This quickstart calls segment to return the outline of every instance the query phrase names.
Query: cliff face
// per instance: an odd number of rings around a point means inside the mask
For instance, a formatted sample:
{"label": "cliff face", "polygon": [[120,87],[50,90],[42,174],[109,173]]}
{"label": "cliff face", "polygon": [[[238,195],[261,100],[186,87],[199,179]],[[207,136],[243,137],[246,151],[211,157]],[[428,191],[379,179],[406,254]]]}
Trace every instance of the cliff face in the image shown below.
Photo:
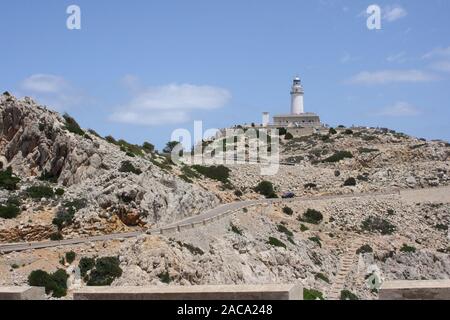
{"label": "cliff face", "polygon": [[[218,204],[219,200],[215,195],[195,185],[187,183],[170,173],[153,164],[155,155],[144,153],[133,158],[118,146],[90,133],[76,133],[69,128],[68,121],[57,113],[38,105],[28,97],[20,101],[6,93],[0,96],[0,158],[2,168],[10,167],[22,180],[22,186],[45,183],[38,180],[44,176],[65,189],[64,198],[68,200],[79,199],[86,199],[88,205],[77,213],[76,220],[82,224],[87,221],[98,221],[100,217],[108,219],[117,215],[128,225],[143,224],[167,223],[190,215],[194,215]],[[120,170],[124,163],[129,163],[141,173],[121,172],[130,170]]]}

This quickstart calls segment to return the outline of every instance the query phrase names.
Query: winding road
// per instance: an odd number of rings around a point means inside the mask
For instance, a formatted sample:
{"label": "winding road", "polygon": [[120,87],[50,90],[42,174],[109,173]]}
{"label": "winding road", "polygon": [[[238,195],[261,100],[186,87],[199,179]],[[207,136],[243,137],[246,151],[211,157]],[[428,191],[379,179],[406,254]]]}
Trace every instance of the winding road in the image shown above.
{"label": "winding road", "polygon": [[286,203],[301,201],[312,201],[336,199],[351,198],[357,198],[392,195],[400,195],[402,199],[408,202],[427,201],[431,201],[450,202],[450,186],[435,188],[407,190],[397,190],[389,192],[366,193],[339,195],[329,195],[305,197],[298,197],[290,199],[272,199],[250,200],[224,204],[199,214],[173,223],[166,226],[146,231],[139,231],[95,236],[57,241],[30,242],[16,243],[0,244],[0,253],[4,253],[46,248],[75,245],[84,244],[94,242],[116,240],[134,238],[147,234],[163,233],[166,230],[171,230],[186,226],[205,222],[206,221],[219,218],[245,208],[259,205],[279,203],[281,202]]}

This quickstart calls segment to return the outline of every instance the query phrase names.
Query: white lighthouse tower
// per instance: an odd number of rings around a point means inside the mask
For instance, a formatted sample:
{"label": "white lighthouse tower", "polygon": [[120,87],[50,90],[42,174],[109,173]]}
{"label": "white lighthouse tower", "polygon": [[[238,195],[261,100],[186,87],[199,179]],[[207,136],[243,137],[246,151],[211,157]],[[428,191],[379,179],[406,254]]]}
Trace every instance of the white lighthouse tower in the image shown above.
{"label": "white lighthouse tower", "polygon": [[301,81],[299,77],[295,77],[297,78],[294,78],[291,93],[291,114],[294,115],[299,115],[304,113],[304,90],[302,86]]}

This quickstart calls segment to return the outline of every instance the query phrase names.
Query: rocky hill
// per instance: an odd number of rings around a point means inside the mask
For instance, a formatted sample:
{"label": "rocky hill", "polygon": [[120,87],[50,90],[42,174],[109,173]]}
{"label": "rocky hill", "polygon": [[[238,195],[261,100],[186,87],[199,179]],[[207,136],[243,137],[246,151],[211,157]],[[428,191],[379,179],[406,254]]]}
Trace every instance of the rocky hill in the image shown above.
{"label": "rocky hill", "polygon": [[[66,115],[64,117],[37,104],[29,98],[18,100],[6,93],[0,96],[0,154],[3,170],[10,167],[20,181],[13,190],[1,190],[0,197],[3,204],[13,197],[18,198],[22,201],[21,213],[15,221],[0,219],[0,233],[20,234],[18,227],[26,230],[25,234],[35,234],[33,224],[40,228],[46,228],[45,224],[51,224],[52,219],[59,214],[64,219],[64,213],[76,211],[72,221],[68,221],[62,231],[69,237],[78,234],[124,230],[128,226],[142,226],[149,227],[156,224],[165,224],[188,216],[197,214],[218,204],[219,200],[214,194],[195,185],[186,182],[163,167],[165,159],[140,147],[129,144],[124,141],[116,141],[112,138],[104,139],[100,137],[93,131],[88,132],[81,129],[74,119]],[[57,197],[48,194],[49,188],[64,194]],[[30,195],[30,191],[38,191],[36,195]],[[17,238],[13,241],[27,240]]]}

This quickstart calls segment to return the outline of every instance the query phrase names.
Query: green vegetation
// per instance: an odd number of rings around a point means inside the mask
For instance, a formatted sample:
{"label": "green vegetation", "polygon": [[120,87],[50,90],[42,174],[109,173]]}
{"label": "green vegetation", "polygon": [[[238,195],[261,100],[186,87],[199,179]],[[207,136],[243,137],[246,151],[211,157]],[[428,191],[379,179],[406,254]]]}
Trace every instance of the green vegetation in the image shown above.
{"label": "green vegetation", "polygon": [[283,225],[281,224],[277,226],[277,230],[280,232],[285,234],[289,237],[293,237],[294,234],[286,227]]}
{"label": "green vegetation", "polygon": [[166,269],[166,271],[159,274],[158,277],[162,283],[169,284],[172,280],[170,276],[168,271]]}
{"label": "green vegetation", "polygon": [[365,154],[363,153],[368,153],[379,152],[379,149],[365,148],[360,148],[358,149],[359,153]]}
{"label": "green vegetation", "polygon": [[236,190],[234,193],[235,196],[238,197],[242,197],[243,196],[243,192],[239,190]]}
{"label": "green vegetation", "polygon": [[342,290],[340,296],[340,300],[359,300],[359,299],[355,294],[348,290]]}
{"label": "green vegetation", "polygon": [[0,218],[7,219],[12,219],[17,217],[21,212],[20,206],[21,204],[19,199],[14,197],[10,197],[6,202],[6,203],[0,205]]}
{"label": "green vegetation", "polygon": [[412,246],[406,245],[408,244],[403,244],[403,246],[400,250],[401,252],[408,253],[414,253],[416,252],[416,248]]}
{"label": "green vegetation", "polygon": [[50,238],[51,241],[59,241],[63,240],[63,236],[61,232],[55,232],[51,234],[49,238]]}
{"label": "green vegetation", "polygon": [[268,244],[269,244],[276,247],[281,247],[286,249],[286,245],[282,242],[276,238],[272,237],[269,237],[269,239],[267,243]]}
{"label": "green vegetation", "polygon": [[448,225],[444,224],[436,224],[435,228],[440,231],[448,231],[449,227],[448,229]]}
{"label": "green vegetation", "polygon": [[237,234],[242,236],[243,235],[243,231],[232,223],[230,223],[230,225],[231,231]]}
{"label": "green vegetation", "polygon": [[11,167],[9,167],[5,170],[0,171],[0,189],[4,189],[7,190],[12,191],[17,189],[17,185],[20,181],[20,178],[16,177],[13,173]]}
{"label": "green vegetation", "polygon": [[209,167],[198,165],[194,165],[192,168],[204,176],[211,179],[219,181],[223,183],[227,183],[230,175],[230,169],[222,165],[216,166],[209,166]]}
{"label": "green vegetation", "polygon": [[53,183],[57,183],[57,181],[59,177],[51,173],[50,173],[45,170],[43,170],[39,178],[40,181],[43,181]]}
{"label": "green vegetation", "polygon": [[64,270],[60,269],[54,273],[50,274],[42,270],[36,270],[31,272],[28,278],[28,285],[36,287],[44,287],[47,294],[51,293],[53,297],[58,298],[64,297],[67,293],[67,280],[70,276]]}
{"label": "green vegetation", "polygon": [[373,252],[373,250],[371,246],[366,244],[366,245],[361,246],[358,250],[357,248],[356,254],[360,254],[371,253]]}
{"label": "green vegetation", "polygon": [[328,277],[322,273],[316,273],[315,275],[315,279],[317,280],[321,280],[329,284],[330,284],[330,281]]}
{"label": "green vegetation", "polygon": [[347,151],[339,151],[322,161],[324,162],[333,163],[338,162],[346,158],[353,158],[353,156],[351,152]]}
{"label": "green vegetation", "polygon": [[329,133],[330,135],[334,135],[338,133],[337,132],[334,128],[330,128]]}
{"label": "green vegetation", "polygon": [[163,159],[162,161],[158,161],[161,159],[157,159],[159,160],[153,158],[150,160],[152,163],[154,165],[160,168],[165,171],[169,171],[172,169],[172,165],[174,164],[170,158],[168,157],[163,157]]}
{"label": "green vegetation", "polygon": [[93,269],[95,265],[95,260],[94,258],[84,257],[80,259],[78,266],[79,267],[81,276],[84,277],[87,275],[87,272]]}
{"label": "green vegetation", "polygon": [[142,148],[145,152],[149,153],[153,153],[155,150],[155,146],[152,144],[148,142],[144,142],[142,146]]}
{"label": "green vegetation", "polygon": [[303,296],[304,300],[324,300],[323,293],[317,290],[304,288],[303,291]]}
{"label": "green vegetation", "polygon": [[383,235],[389,235],[393,233],[396,229],[396,227],[388,221],[378,217],[369,217],[362,222],[362,229],[366,231],[373,232],[379,232]]}
{"label": "green vegetation", "polygon": [[63,115],[63,119],[64,117],[66,123],[65,125],[65,129],[68,130],[68,131],[78,135],[83,136],[85,135],[85,132],[84,132],[76,121],[76,120],[66,113]]}
{"label": "green vegetation", "polygon": [[318,186],[314,183],[308,183],[304,185],[304,188],[307,189],[313,189],[317,187]]}
{"label": "green vegetation", "polygon": [[86,274],[84,278],[88,286],[107,286],[111,285],[114,280],[122,275],[122,271],[118,257],[103,257],[101,258],[97,258],[95,262],[95,266],[91,270],[89,275]]}
{"label": "green vegetation", "polygon": [[70,251],[65,254],[65,258],[66,262],[70,264],[74,261],[76,257],[76,253],[74,251]]}
{"label": "green vegetation", "polygon": [[39,186],[35,186],[29,187],[26,191],[27,195],[31,198],[37,200],[37,199],[46,198],[53,198],[55,194],[53,188],[43,185],[37,185]]}
{"label": "green vegetation", "polygon": [[123,161],[119,170],[120,172],[129,173],[133,173],[137,175],[139,175],[143,172],[138,168],[135,168],[133,164],[130,161],[126,160],[128,161]]}
{"label": "green vegetation", "polygon": [[288,132],[288,133],[285,134],[285,139],[288,140],[292,140],[294,138],[292,134]]}
{"label": "green vegetation", "polygon": [[189,251],[194,255],[204,255],[204,251],[203,250],[188,243],[184,243],[180,241],[176,242],[182,247],[186,248]]}
{"label": "green vegetation", "polygon": [[309,230],[309,228],[303,224],[300,225],[300,230],[301,232],[305,232]]}
{"label": "green vegetation", "polygon": [[287,215],[291,216],[293,215],[293,211],[289,206],[288,208],[287,206],[283,208],[283,213],[285,213]]}
{"label": "green vegetation", "polygon": [[62,207],[59,208],[52,223],[57,226],[60,231],[65,227],[66,227],[72,224],[76,212],[81,209],[85,208],[87,205],[87,199],[77,199],[72,201],[67,201],[63,203]]}
{"label": "green vegetation", "polygon": [[318,236],[313,236],[315,237],[310,237],[309,240],[316,243],[319,247],[322,247],[321,240]]}
{"label": "green vegetation", "polygon": [[61,188],[58,188],[54,191],[57,196],[63,196],[65,192],[65,190]]}
{"label": "green vegetation", "polygon": [[356,186],[357,182],[355,178],[352,177],[348,178],[346,181],[345,179],[344,186]]}
{"label": "green vegetation", "polygon": [[268,181],[261,181],[254,189],[254,191],[264,196],[269,199],[270,198],[277,198],[277,196],[275,193],[274,188],[272,183]]}
{"label": "green vegetation", "polygon": [[321,212],[314,209],[307,209],[303,216],[298,219],[300,221],[312,224],[316,224],[316,225],[320,224],[323,220],[323,216]]}
{"label": "green vegetation", "polygon": [[354,130],[348,129],[344,131],[344,134],[348,135],[352,135],[354,132],[352,131]]}

